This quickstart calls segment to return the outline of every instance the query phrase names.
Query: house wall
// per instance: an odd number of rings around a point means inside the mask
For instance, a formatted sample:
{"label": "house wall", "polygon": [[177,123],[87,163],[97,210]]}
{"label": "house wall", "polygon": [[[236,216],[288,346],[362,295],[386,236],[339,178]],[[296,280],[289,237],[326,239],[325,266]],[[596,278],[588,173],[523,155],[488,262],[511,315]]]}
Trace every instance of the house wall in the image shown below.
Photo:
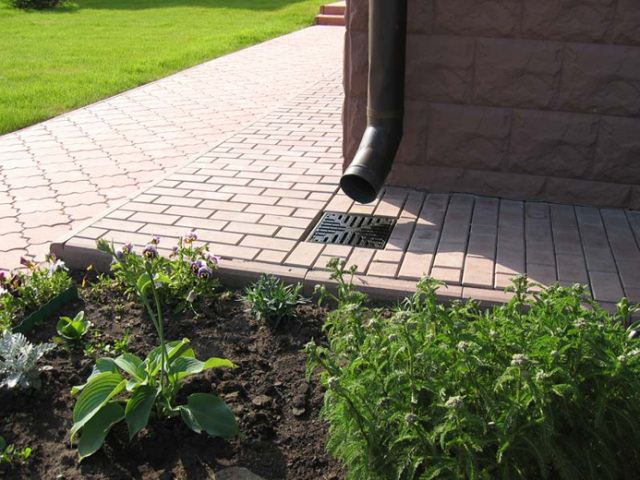
{"label": "house wall", "polygon": [[[640,0],[409,0],[406,81],[405,132],[388,184],[419,187],[437,191],[458,191],[515,198],[640,208]],[[345,67],[344,153],[346,165],[353,158],[366,123],[368,0],[348,1]]]}

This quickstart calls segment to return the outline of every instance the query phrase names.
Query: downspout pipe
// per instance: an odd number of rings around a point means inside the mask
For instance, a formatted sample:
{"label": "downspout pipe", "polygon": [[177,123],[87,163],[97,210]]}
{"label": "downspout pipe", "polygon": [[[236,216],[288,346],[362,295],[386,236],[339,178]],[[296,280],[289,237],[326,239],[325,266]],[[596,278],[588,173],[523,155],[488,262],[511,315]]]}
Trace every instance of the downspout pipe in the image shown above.
{"label": "downspout pipe", "polygon": [[360,203],[369,203],[375,200],[389,173],[403,134],[404,97],[407,19],[407,0],[369,0],[369,60],[367,126],[359,147],[353,160],[344,172],[340,182],[341,189],[351,198]]}

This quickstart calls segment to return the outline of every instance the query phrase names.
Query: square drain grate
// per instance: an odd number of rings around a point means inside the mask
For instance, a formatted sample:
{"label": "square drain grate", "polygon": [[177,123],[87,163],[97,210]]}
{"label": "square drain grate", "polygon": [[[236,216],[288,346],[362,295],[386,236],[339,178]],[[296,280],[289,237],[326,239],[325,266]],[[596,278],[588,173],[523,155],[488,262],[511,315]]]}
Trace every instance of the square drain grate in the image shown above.
{"label": "square drain grate", "polygon": [[351,214],[332,212],[325,212],[310,235],[307,241],[319,243],[344,245],[378,249],[384,249],[397,220],[391,217]]}

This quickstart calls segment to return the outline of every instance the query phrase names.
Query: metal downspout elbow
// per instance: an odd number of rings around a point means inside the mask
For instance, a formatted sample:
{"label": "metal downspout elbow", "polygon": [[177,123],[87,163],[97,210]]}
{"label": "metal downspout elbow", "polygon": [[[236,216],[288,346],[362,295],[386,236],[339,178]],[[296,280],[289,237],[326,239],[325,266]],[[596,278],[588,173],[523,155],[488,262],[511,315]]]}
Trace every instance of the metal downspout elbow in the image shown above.
{"label": "metal downspout elbow", "polygon": [[407,8],[407,0],[369,0],[369,62],[367,126],[359,147],[353,160],[344,172],[340,182],[341,189],[351,198],[360,203],[368,203],[375,200],[389,173],[403,135],[404,97]]}

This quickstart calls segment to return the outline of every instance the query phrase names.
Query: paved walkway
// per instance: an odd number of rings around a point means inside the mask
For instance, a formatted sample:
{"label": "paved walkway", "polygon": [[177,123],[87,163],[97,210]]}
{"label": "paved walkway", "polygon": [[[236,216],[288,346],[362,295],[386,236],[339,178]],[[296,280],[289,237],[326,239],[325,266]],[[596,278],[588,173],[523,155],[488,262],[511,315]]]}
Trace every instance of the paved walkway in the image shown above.
{"label": "paved walkway", "polygon": [[[106,238],[121,244],[130,241],[141,248],[154,233],[163,237],[162,246],[168,249],[190,228],[197,229],[200,239],[210,242],[211,250],[223,258],[221,263],[225,281],[242,283],[262,272],[273,272],[294,281],[303,281],[309,290],[317,283],[330,281],[325,265],[333,257],[341,257],[358,266],[357,284],[379,297],[395,298],[413,290],[417,280],[426,274],[447,282],[444,298],[472,298],[496,303],[510,298],[502,291],[516,273],[527,273],[532,280],[545,284],[589,283],[595,298],[610,308],[624,294],[640,302],[640,212],[514,201],[460,194],[433,194],[411,189],[387,188],[376,203],[358,206],[337,190],[341,167],[341,113],[340,74],[325,77],[310,89],[291,100],[121,206],[90,222],[86,227],[55,244],[53,250],[78,268],[91,264],[108,269],[109,261],[95,251],[95,239]],[[323,210],[384,215],[399,219],[384,251],[305,242],[311,228]]]}
{"label": "paved walkway", "polygon": [[70,231],[84,221],[114,205],[217,143],[327,76],[333,78],[341,70],[344,29],[333,27],[311,27],[203,64],[147,85],[0,138],[0,269],[16,268],[20,255],[33,256],[40,260],[48,251],[50,242]]}

